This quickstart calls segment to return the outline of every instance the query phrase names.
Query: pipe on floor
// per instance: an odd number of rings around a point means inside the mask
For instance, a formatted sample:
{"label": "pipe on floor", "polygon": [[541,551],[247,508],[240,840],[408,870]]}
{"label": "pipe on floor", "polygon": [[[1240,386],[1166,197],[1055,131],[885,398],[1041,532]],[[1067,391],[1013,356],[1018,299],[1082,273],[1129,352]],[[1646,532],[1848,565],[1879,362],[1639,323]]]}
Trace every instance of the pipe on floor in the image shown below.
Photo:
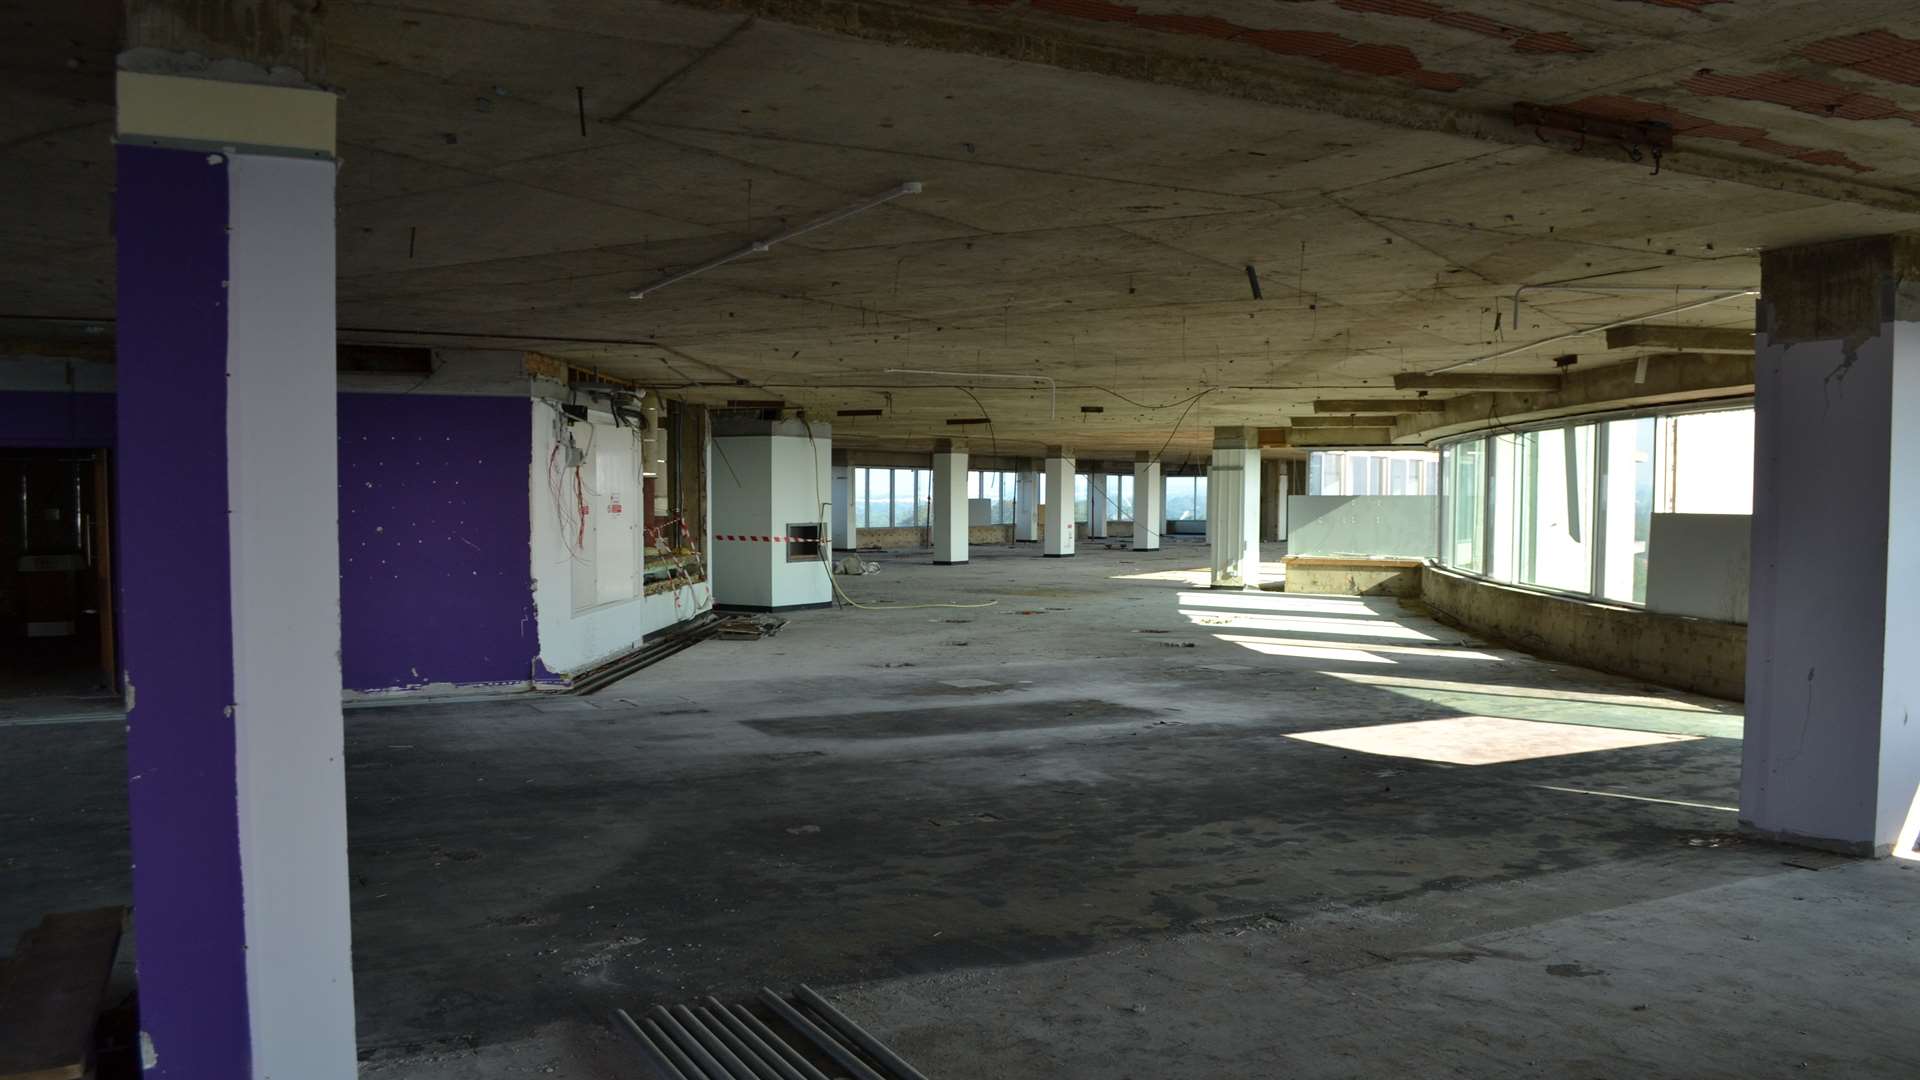
{"label": "pipe on floor", "polygon": [[805,1080],[830,1080],[827,1076],[793,1049],[747,1009],[743,1006],[734,1006],[734,1011],[738,1018],[765,1041],[781,1052],[782,1056],[801,1073]]}
{"label": "pipe on floor", "polygon": [[844,1036],[850,1039],[903,1080],[929,1080],[926,1076],[830,1003],[821,995],[805,984],[800,984],[796,991],[796,997],[819,1015]]}
{"label": "pipe on floor", "polygon": [[855,1080],[886,1080],[855,1053],[813,1022],[782,997],[769,988],[760,989],[760,998],[784,1021],[805,1036],[852,1074]]}

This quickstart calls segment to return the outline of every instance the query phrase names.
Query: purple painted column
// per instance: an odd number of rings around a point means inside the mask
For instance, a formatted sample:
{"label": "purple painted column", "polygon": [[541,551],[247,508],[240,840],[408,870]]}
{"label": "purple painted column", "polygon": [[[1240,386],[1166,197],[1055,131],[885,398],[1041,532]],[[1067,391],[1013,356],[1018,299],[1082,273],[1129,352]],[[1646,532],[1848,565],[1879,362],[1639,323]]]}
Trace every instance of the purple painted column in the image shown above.
{"label": "purple painted column", "polygon": [[[341,748],[334,362],[332,97],[317,91],[122,73],[116,200],[121,661],[129,706],[128,757],[142,1060],[149,1077],[294,1079],[350,1076],[355,1073]],[[325,108],[326,145],[299,131],[282,150],[261,151],[257,123],[246,133],[247,153],[206,141],[207,95],[224,96],[234,116],[314,114]]]}

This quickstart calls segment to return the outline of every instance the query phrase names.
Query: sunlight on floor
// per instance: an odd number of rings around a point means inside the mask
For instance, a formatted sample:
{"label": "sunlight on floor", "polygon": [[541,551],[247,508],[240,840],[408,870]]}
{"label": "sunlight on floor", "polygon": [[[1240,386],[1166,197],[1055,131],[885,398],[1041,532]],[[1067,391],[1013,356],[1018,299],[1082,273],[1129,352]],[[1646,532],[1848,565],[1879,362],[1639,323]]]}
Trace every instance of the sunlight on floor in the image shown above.
{"label": "sunlight on floor", "polygon": [[1734,813],[1739,812],[1737,807],[1647,796],[1540,784],[1533,786],[1542,790],[1661,804]]}
{"label": "sunlight on floor", "polygon": [[1227,591],[1223,592],[1181,592],[1178,599],[1182,606],[1201,608],[1223,608],[1246,612],[1292,614],[1298,613],[1347,615],[1368,618],[1378,618],[1385,614],[1356,599],[1293,596],[1278,594]]}
{"label": "sunlight on floor", "polygon": [[1318,633],[1339,637],[1384,638],[1406,640],[1434,640],[1430,635],[1390,620],[1307,616],[1262,615],[1220,610],[1211,611],[1182,608],[1179,612],[1197,625],[1220,626],[1251,630],[1273,630]]}
{"label": "sunlight on floor", "polygon": [[1504,662],[1507,658],[1495,654],[1473,650],[1428,646],[1410,646],[1370,642],[1344,646],[1340,642],[1326,639],[1302,639],[1221,633],[1213,635],[1217,640],[1243,645],[1254,651],[1279,655],[1297,655],[1258,647],[1264,645],[1281,645],[1337,652],[1362,651],[1375,658],[1384,655]]}
{"label": "sunlight on floor", "polygon": [[1213,635],[1216,639],[1231,642],[1259,654],[1329,662],[1350,662],[1380,664],[1396,664],[1393,659],[1357,648],[1345,648],[1329,643],[1302,643],[1225,635]]}
{"label": "sunlight on floor", "polygon": [[1338,729],[1289,735],[1296,740],[1365,753],[1461,765],[1488,765],[1548,757],[1697,740],[1697,736],[1635,731],[1484,716],[1471,716]]}
{"label": "sunlight on floor", "polygon": [[1379,686],[1561,701],[1574,701],[1591,704],[1722,714],[1726,710],[1676,697],[1590,692],[1485,683],[1475,683],[1381,675],[1327,673],[1347,681]]}
{"label": "sunlight on floor", "polygon": [[1211,569],[1207,567],[1189,570],[1173,570],[1116,575],[1111,575],[1110,580],[1152,581],[1175,582],[1191,586],[1204,587],[1211,583]]}

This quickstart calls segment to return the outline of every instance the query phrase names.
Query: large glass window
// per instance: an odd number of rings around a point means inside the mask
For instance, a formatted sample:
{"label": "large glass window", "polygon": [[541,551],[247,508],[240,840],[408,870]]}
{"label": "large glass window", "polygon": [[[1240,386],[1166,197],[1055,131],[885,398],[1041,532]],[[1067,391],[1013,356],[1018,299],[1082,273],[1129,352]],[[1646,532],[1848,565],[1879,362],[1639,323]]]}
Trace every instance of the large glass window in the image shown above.
{"label": "large glass window", "polygon": [[1606,599],[1644,603],[1646,593],[1647,549],[1654,503],[1654,474],[1655,440],[1660,421],[1649,416],[1606,423],[1606,449],[1602,467],[1602,501],[1606,511],[1600,593]]}
{"label": "large glass window", "polygon": [[[1541,428],[1458,441],[1443,447],[1440,467],[1446,486],[1442,523],[1442,562],[1504,581],[1632,603],[1646,603],[1650,536],[1656,513],[1750,514],[1752,497],[1753,411],[1746,408],[1661,414]],[[1398,480],[1388,472],[1389,489]]]}
{"label": "large glass window", "polygon": [[1438,455],[1430,451],[1396,451],[1315,451],[1308,458],[1308,495],[1438,495]]}
{"label": "large glass window", "polygon": [[1089,498],[1089,477],[1085,474],[1075,474],[1074,482],[1075,502],[1075,522],[1089,522],[1090,503]]}
{"label": "large glass window", "polygon": [[1108,520],[1118,522],[1129,522],[1133,520],[1133,501],[1134,477],[1129,474],[1108,474],[1103,479],[1103,489]]}
{"label": "large glass window", "polygon": [[1484,468],[1486,445],[1484,440],[1475,439],[1450,445],[1443,450],[1443,467],[1446,477],[1445,519],[1443,533],[1445,538],[1444,561],[1455,567],[1477,572],[1482,571],[1485,527]]}
{"label": "large glass window", "polygon": [[987,524],[1011,524],[1013,520],[1013,505],[1015,481],[1013,473],[1008,471],[969,471],[968,494],[970,499],[987,499],[990,503]]}
{"label": "large glass window", "polygon": [[1166,515],[1168,521],[1194,521],[1205,520],[1207,516],[1207,476],[1172,476],[1165,479],[1166,497]]}

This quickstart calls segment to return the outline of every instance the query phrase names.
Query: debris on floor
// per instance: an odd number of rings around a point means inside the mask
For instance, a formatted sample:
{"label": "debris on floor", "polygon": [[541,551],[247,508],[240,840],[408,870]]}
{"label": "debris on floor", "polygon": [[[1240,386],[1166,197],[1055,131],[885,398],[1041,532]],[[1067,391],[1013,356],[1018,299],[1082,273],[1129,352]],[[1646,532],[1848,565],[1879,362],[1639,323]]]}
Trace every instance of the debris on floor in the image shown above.
{"label": "debris on floor", "polygon": [[757,640],[775,635],[787,624],[787,620],[769,615],[729,617],[720,622],[717,629],[717,636],[725,640]]}
{"label": "debris on floor", "polygon": [[880,572],[880,564],[863,560],[856,556],[849,555],[835,564],[835,573],[847,576],[862,576],[874,574]]}
{"label": "debris on floor", "polygon": [[[702,1077],[721,1080],[780,1077],[784,1080],[825,1080],[827,1074],[815,1062],[830,1061],[836,1075],[842,1070],[859,1080],[927,1080],[926,1076],[812,989],[801,984],[791,1001],[767,988],[760,990],[759,1001],[771,1015],[771,1024],[742,1004],[729,1008],[710,995],[693,1006],[653,1007],[638,1022],[624,1010],[615,1010],[614,1023],[634,1041],[655,1076],[668,1080]],[[807,1041],[797,1046],[782,1031],[795,1033]]]}

